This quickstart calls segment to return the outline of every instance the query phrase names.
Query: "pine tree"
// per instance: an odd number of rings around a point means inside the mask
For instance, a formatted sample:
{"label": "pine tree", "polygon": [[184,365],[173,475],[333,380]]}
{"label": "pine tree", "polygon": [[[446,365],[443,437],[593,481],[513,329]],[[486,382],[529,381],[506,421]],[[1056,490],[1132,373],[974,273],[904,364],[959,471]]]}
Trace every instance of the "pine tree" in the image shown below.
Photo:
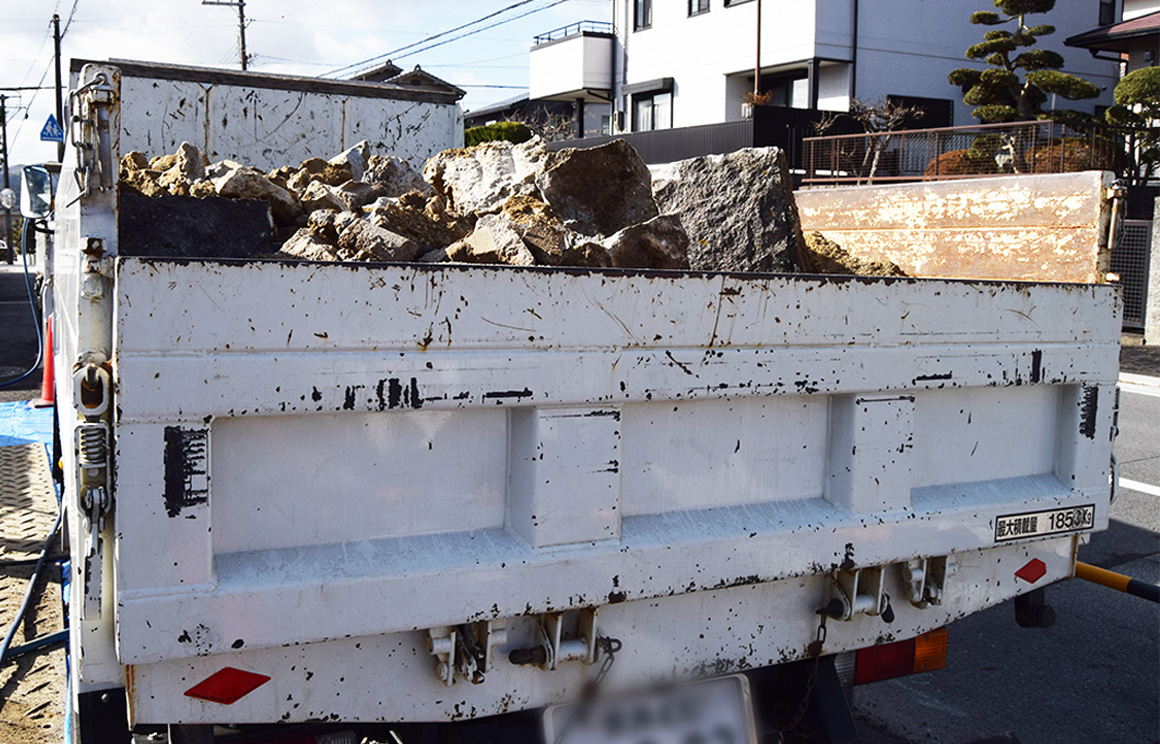
{"label": "pine tree", "polygon": [[1114,91],[1115,104],[1104,113],[1109,123],[1134,130],[1134,142],[1129,154],[1134,159],[1136,176],[1144,181],[1150,178],[1160,161],[1160,89],[1160,67],[1147,67],[1138,69],[1126,75],[1117,85]]}
{"label": "pine tree", "polygon": [[[972,24],[993,27],[1014,23],[1014,30],[996,28],[985,32],[983,41],[968,48],[964,56],[970,59],[985,61],[991,67],[984,70],[962,68],[952,71],[948,77],[950,83],[967,89],[962,101],[975,107],[973,115],[985,123],[1030,120],[1044,114],[1043,107],[1051,93],[1071,101],[1099,96],[1100,88],[1077,76],[1059,71],[1064,65],[1064,57],[1053,51],[1033,48],[1040,38],[1055,33],[1055,27],[1046,24],[1027,26],[1026,15],[1046,13],[1053,9],[1056,0],[994,0],[994,5],[1002,14],[991,11],[977,11],[969,18]],[[1076,112],[1055,112],[1070,119],[1076,117]]]}

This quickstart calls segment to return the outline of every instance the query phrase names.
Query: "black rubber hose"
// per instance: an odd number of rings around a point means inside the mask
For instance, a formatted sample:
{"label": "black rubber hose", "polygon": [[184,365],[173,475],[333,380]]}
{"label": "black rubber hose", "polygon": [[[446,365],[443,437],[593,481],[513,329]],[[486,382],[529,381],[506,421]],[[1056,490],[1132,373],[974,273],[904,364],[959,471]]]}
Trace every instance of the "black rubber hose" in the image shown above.
{"label": "black rubber hose", "polygon": [[58,513],[53,526],[45,542],[27,587],[20,607],[0,647],[0,668],[6,663],[11,643],[24,617],[32,598],[35,594],[35,590],[42,569],[47,560],[51,548],[57,537],[63,516],[63,509],[58,509]]}
{"label": "black rubber hose", "polygon": [[0,382],[0,389],[17,383],[29,377],[40,367],[44,353],[43,342],[44,344],[43,331],[29,274],[29,269],[27,260],[28,252],[28,237],[35,229],[35,221],[27,219],[21,232],[21,252],[24,270],[24,278],[31,312],[36,329],[37,343],[37,355],[34,364],[23,373],[12,379]]}

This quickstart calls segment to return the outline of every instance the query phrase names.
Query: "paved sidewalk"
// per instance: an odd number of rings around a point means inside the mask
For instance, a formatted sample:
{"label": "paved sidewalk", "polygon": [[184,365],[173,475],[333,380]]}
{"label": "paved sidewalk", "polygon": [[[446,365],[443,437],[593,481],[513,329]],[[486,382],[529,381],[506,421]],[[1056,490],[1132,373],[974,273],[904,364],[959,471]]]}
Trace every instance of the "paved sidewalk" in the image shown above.
{"label": "paved sidewalk", "polygon": [[1144,346],[1142,334],[1126,333],[1122,337],[1122,343],[1120,357],[1120,364],[1121,372],[1160,377],[1160,346]]}

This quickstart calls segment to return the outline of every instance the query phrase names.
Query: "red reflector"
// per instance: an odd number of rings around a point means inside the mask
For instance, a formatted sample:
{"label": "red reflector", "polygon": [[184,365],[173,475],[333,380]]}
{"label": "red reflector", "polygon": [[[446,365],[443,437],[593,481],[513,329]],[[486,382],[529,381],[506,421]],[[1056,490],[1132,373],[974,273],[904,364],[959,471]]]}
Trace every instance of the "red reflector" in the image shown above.
{"label": "red reflector", "polygon": [[898,677],[911,674],[914,667],[915,645],[914,639],[857,650],[854,681],[856,685]]}
{"label": "red reflector", "polygon": [[232,704],[270,680],[269,676],[259,674],[230,667],[225,667],[185,692],[186,696],[201,699],[226,705]]}
{"label": "red reflector", "polygon": [[1015,572],[1015,576],[1031,584],[1035,583],[1047,573],[1047,568],[1045,563],[1041,560],[1037,558],[1032,560]]}

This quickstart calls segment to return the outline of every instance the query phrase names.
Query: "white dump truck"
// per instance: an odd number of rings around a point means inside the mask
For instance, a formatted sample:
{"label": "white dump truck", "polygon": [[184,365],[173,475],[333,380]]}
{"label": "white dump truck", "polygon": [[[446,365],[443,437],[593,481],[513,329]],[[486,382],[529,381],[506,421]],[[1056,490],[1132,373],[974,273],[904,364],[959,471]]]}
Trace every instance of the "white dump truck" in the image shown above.
{"label": "white dump truck", "polygon": [[[128,149],[160,151],[188,139],[217,156],[272,166],[370,137],[420,158],[457,142],[459,107],[431,91],[91,62],[74,70],[72,124],[56,219],[56,377],[71,560],[70,627],[75,740],[110,741],[130,727],[169,726],[173,741],[208,740],[249,724],[284,724],[282,735],[323,742],[377,723],[401,741],[772,742],[804,734],[837,742],[852,738],[840,684],[937,668],[945,656],[948,623],[1073,575],[1077,546],[1108,523],[1121,302],[1110,284],[417,264],[362,264],[120,255],[117,158]],[[1086,200],[1103,220],[1101,177],[1095,173]],[[221,131],[224,110],[248,125]],[[1092,232],[1093,266],[1107,252]],[[1024,602],[1033,623],[1042,604]]]}

